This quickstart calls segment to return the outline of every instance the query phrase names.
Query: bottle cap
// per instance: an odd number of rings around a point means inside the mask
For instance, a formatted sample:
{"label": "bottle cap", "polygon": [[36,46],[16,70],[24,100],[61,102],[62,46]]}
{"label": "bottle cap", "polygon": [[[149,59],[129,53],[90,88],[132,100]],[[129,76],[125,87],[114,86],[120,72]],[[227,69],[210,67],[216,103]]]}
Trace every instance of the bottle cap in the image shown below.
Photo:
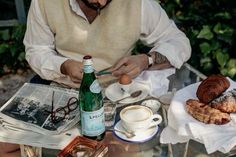
{"label": "bottle cap", "polygon": [[93,64],[92,57],[93,56],[87,55],[83,57],[83,64],[86,65],[92,65]]}

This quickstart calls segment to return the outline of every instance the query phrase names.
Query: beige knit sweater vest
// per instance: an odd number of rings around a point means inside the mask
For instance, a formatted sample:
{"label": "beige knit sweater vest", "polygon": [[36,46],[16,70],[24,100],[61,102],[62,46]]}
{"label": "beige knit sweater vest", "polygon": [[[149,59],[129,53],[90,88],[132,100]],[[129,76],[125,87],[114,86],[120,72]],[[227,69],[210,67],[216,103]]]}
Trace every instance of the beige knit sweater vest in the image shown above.
{"label": "beige knit sweater vest", "polygon": [[107,5],[90,25],[85,19],[73,12],[69,3],[69,0],[38,0],[43,17],[49,26],[51,30],[55,36],[55,47],[57,52],[63,56],[77,60],[82,61],[83,56],[88,54],[93,57],[94,65],[95,69],[98,70],[112,66],[116,61],[122,57],[130,54],[134,46],[135,42],[139,39],[141,26],[140,27],[141,19],[141,0],[113,0],[108,6]]}

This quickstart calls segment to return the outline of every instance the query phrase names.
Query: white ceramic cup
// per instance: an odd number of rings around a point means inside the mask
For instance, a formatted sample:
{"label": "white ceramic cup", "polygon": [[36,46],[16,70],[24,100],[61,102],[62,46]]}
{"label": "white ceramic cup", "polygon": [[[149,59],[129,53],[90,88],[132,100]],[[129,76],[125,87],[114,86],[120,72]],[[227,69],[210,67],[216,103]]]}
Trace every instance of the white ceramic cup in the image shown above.
{"label": "white ceramic cup", "polygon": [[[161,123],[162,122],[162,118],[161,115],[157,114],[153,114],[152,110],[145,106],[139,105],[131,105],[133,106],[129,106],[121,110],[120,114],[121,122],[122,126],[128,131],[138,132],[147,130],[149,128],[154,127]],[[153,120],[155,119],[159,119],[157,121]]]}

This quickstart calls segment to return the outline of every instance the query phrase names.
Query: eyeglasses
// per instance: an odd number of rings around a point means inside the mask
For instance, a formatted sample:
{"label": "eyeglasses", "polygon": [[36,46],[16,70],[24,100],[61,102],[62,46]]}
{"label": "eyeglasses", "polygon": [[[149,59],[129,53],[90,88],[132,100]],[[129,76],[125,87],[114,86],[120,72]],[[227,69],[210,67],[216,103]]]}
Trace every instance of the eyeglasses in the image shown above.
{"label": "eyeglasses", "polygon": [[69,113],[77,109],[78,105],[78,99],[75,97],[70,97],[68,101],[67,100],[67,104],[63,107],[61,107],[57,108],[54,112],[54,99],[55,91],[53,91],[52,96],[51,111],[47,111],[46,109],[46,112],[50,113],[50,116],[52,123],[58,123],[64,120]]}

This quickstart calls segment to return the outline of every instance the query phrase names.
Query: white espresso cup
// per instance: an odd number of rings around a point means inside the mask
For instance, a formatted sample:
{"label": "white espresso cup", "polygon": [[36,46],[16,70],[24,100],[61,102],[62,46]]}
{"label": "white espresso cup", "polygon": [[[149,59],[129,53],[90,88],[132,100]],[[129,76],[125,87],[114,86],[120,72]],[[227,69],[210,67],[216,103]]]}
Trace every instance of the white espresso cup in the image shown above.
{"label": "white espresso cup", "polygon": [[138,132],[147,130],[148,129],[156,126],[162,122],[162,118],[161,115],[157,114],[153,114],[152,110],[145,106],[139,105],[134,105],[126,107],[125,108],[121,110],[120,114],[121,122],[122,126],[128,131]]}

